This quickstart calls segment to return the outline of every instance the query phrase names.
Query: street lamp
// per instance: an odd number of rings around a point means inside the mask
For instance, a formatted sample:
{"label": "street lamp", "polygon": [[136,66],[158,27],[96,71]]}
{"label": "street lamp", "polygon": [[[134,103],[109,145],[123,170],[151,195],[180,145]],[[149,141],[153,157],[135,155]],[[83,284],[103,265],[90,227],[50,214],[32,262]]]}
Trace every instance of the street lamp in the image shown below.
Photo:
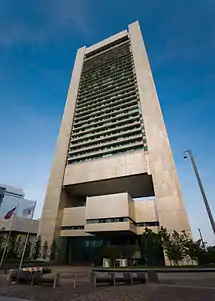
{"label": "street lamp", "polygon": [[186,150],[188,151],[184,151],[184,159],[187,159],[188,155],[189,155],[197,180],[202,196],[206,209],[211,225],[214,235],[215,233],[215,225],[211,210],[206,196],[200,176],[198,172],[196,164],[191,150]]}

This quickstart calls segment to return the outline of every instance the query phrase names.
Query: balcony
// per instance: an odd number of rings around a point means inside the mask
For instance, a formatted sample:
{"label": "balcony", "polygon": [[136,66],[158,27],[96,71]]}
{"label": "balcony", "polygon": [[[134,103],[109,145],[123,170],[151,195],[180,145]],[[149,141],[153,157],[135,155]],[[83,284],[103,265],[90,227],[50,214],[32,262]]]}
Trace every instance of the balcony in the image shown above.
{"label": "balcony", "polygon": [[132,198],[126,193],[120,193],[118,194],[113,194],[100,196],[90,197],[87,198],[86,213],[86,224],[85,228],[88,233],[109,232],[121,231],[126,232],[132,232],[136,233],[136,228],[131,226],[134,222],[133,217],[134,219],[133,213],[134,211],[130,208],[134,206]]}

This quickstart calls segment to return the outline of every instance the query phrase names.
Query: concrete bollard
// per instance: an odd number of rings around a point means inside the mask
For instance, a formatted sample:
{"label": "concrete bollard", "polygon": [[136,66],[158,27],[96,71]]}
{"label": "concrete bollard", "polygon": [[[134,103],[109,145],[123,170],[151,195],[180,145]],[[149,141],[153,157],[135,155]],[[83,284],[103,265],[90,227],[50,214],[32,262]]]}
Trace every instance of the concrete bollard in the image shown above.
{"label": "concrete bollard", "polygon": [[147,271],[146,276],[147,283],[159,283],[158,276],[157,272],[155,271],[150,270],[152,271]]}
{"label": "concrete bollard", "polygon": [[96,276],[95,272],[91,272],[90,275],[91,285],[92,283],[94,289],[96,286]]}
{"label": "concrete bollard", "polygon": [[53,287],[54,288],[59,285],[59,282],[60,274],[58,273],[57,272],[54,278]]}
{"label": "concrete bollard", "polygon": [[76,273],[74,273],[73,280],[73,288],[76,288],[76,279],[77,281],[76,277],[77,277]]}
{"label": "concrete bollard", "polygon": [[11,275],[13,271],[11,268],[11,271],[10,269],[7,277],[7,281],[8,285],[11,285],[12,281],[12,279]]}
{"label": "concrete bollard", "polygon": [[112,274],[113,284],[115,287],[116,283],[116,279],[114,271]]}

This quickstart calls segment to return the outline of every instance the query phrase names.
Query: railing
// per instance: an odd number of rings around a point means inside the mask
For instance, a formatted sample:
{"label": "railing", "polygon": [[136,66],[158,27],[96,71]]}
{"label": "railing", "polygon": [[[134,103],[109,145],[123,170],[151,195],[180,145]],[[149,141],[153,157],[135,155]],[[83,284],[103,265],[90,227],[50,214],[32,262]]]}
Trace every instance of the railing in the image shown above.
{"label": "railing", "polygon": [[185,273],[204,272],[215,272],[215,268],[196,268],[198,267],[190,268],[173,267],[167,268],[168,267],[162,268],[126,268],[109,268],[95,267],[97,268],[93,268],[92,271],[97,272],[114,272],[118,273],[127,272],[144,272],[153,271],[159,273]]}

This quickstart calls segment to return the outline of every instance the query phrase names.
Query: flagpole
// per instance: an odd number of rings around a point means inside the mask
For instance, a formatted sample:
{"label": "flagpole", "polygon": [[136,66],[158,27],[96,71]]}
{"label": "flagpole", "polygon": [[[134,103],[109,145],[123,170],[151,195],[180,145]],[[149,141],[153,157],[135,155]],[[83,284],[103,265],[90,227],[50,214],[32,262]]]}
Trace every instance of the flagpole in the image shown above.
{"label": "flagpole", "polygon": [[17,209],[19,205],[19,202],[18,202],[14,213],[13,216],[12,222],[10,223],[10,227],[9,231],[5,245],[4,249],[0,262],[0,270],[3,264],[6,253],[8,246],[9,240],[11,235],[12,229],[16,216]]}
{"label": "flagpole", "polygon": [[[23,268],[22,267],[23,262],[26,249],[30,233],[30,231],[28,231],[25,242],[21,258],[19,266],[19,269]],[[33,217],[36,205],[36,202],[35,202],[32,213],[31,218],[31,222],[33,219]]]}

